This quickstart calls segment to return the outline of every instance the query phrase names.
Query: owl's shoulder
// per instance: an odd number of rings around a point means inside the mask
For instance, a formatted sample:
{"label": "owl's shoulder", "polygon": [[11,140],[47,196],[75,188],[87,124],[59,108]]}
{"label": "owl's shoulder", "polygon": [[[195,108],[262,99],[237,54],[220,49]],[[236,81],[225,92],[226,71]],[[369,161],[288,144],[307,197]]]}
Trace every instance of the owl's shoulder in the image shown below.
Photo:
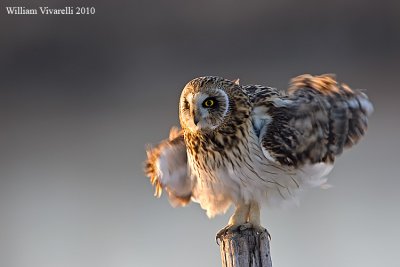
{"label": "owl's shoulder", "polygon": [[278,96],[280,96],[283,94],[277,89],[272,87],[261,85],[246,85],[242,86],[242,89],[249,98],[252,103],[257,105],[259,103],[264,103]]}

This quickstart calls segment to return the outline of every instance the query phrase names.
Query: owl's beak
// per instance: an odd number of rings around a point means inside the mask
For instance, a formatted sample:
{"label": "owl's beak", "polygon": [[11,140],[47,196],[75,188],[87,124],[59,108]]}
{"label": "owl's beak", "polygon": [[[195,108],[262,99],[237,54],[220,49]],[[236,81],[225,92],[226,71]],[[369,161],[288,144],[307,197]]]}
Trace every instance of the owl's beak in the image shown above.
{"label": "owl's beak", "polygon": [[199,123],[200,119],[201,118],[198,110],[196,109],[195,104],[193,104],[190,110],[192,118],[193,118],[193,122],[196,127],[198,123]]}
{"label": "owl's beak", "polygon": [[195,112],[195,114],[193,116],[193,120],[195,125],[197,126],[197,124],[198,124],[200,120],[200,116]]}

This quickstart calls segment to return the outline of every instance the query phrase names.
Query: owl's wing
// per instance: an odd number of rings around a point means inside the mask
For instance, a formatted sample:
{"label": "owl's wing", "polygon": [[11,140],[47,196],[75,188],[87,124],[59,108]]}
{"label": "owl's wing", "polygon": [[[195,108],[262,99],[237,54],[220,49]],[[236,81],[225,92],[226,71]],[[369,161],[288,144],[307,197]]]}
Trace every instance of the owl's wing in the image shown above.
{"label": "owl's wing", "polygon": [[149,177],[151,182],[155,187],[155,196],[160,197],[163,189],[167,191],[170,202],[173,206],[184,206],[190,201],[192,192],[192,183],[188,174],[187,155],[185,143],[183,137],[183,133],[176,128],[171,128],[169,139],[161,141],[157,146],[147,149],[147,160],[145,163],[145,174]]}
{"label": "owl's wing", "polygon": [[274,89],[268,87],[255,89],[249,91],[253,104],[253,124],[258,134],[261,147],[266,158],[285,166],[301,167],[306,164],[325,163],[333,163],[335,156],[341,154],[344,148],[352,147],[363,136],[367,126],[367,118],[373,111],[372,105],[365,94],[360,91],[354,91],[346,85],[337,83],[333,75],[324,75],[318,76],[302,75],[292,79],[288,93],[278,92]]}

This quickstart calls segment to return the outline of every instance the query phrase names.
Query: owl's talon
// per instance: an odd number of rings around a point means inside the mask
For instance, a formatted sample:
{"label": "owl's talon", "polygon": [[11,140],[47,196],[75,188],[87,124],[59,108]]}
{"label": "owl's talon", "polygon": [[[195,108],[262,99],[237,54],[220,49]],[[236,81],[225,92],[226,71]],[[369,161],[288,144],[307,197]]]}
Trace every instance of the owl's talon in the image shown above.
{"label": "owl's talon", "polygon": [[253,228],[253,224],[248,222],[247,223],[240,225],[240,231],[243,231],[248,229]]}
{"label": "owl's talon", "polygon": [[238,230],[241,230],[241,226],[243,225],[227,225],[216,234],[216,242],[219,246],[219,242],[218,241],[222,239],[221,237],[229,233],[232,233]]}
{"label": "owl's talon", "polygon": [[219,246],[220,243],[219,242],[225,234],[232,233],[236,231],[244,231],[248,229],[254,229],[256,232],[261,234],[262,233],[266,232],[268,236],[269,240],[271,240],[271,236],[267,230],[267,229],[263,227],[260,225],[248,222],[243,224],[237,225],[228,225],[219,231],[216,235],[216,242]]}
{"label": "owl's talon", "polygon": [[266,232],[268,236],[269,240],[271,240],[271,237],[269,233],[266,228],[265,228],[260,225],[248,222],[248,223],[243,224],[240,226],[240,230],[243,231],[249,229],[253,229],[258,233],[262,233]]}
{"label": "owl's talon", "polygon": [[258,233],[269,232],[265,229],[267,228],[265,228],[260,225],[253,225],[253,229],[255,229]]}
{"label": "owl's talon", "polygon": [[271,240],[271,236],[267,230],[267,229],[263,227],[260,225],[247,222],[248,223],[246,223],[239,225],[228,225],[219,231],[216,235],[216,241],[217,245],[220,245],[220,241],[224,235],[229,234],[227,233],[232,233],[236,231],[244,231],[248,229],[253,229],[258,233],[260,234],[265,232],[268,236],[268,239]]}
{"label": "owl's talon", "polygon": [[267,233],[269,241],[270,239],[271,241],[271,236],[266,228],[265,228],[260,225],[253,225],[253,229],[254,229],[259,233],[265,233],[263,232]]}

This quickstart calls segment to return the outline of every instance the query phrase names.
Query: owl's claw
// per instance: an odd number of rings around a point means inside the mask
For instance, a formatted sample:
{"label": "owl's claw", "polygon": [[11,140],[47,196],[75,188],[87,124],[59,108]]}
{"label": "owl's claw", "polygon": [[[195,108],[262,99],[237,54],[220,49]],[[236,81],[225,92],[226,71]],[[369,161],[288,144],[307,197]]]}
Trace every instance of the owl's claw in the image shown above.
{"label": "owl's claw", "polygon": [[261,234],[262,233],[267,233],[269,241],[270,239],[271,241],[271,236],[268,231],[268,230],[261,226],[262,225],[251,223],[245,223],[247,224],[243,224],[242,227],[244,226],[247,228],[241,229],[239,229],[243,231],[243,230],[252,228],[257,231],[256,232]]}
{"label": "owl's claw", "polygon": [[238,230],[242,230],[241,227],[243,225],[227,225],[216,234],[216,242],[219,246],[219,242],[218,241],[222,239],[221,237],[229,233],[232,233]]}
{"label": "owl's claw", "polygon": [[269,240],[271,240],[271,236],[267,230],[267,229],[263,227],[260,225],[247,222],[247,223],[239,225],[228,225],[219,231],[216,235],[216,242],[219,246],[219,242],[222,238],[222,236],[227,235],[225,234],[232,233],[238,231],[243,231],[249,229],[253,229],[258,233],[262,233],[266,232],[268,236]]}

